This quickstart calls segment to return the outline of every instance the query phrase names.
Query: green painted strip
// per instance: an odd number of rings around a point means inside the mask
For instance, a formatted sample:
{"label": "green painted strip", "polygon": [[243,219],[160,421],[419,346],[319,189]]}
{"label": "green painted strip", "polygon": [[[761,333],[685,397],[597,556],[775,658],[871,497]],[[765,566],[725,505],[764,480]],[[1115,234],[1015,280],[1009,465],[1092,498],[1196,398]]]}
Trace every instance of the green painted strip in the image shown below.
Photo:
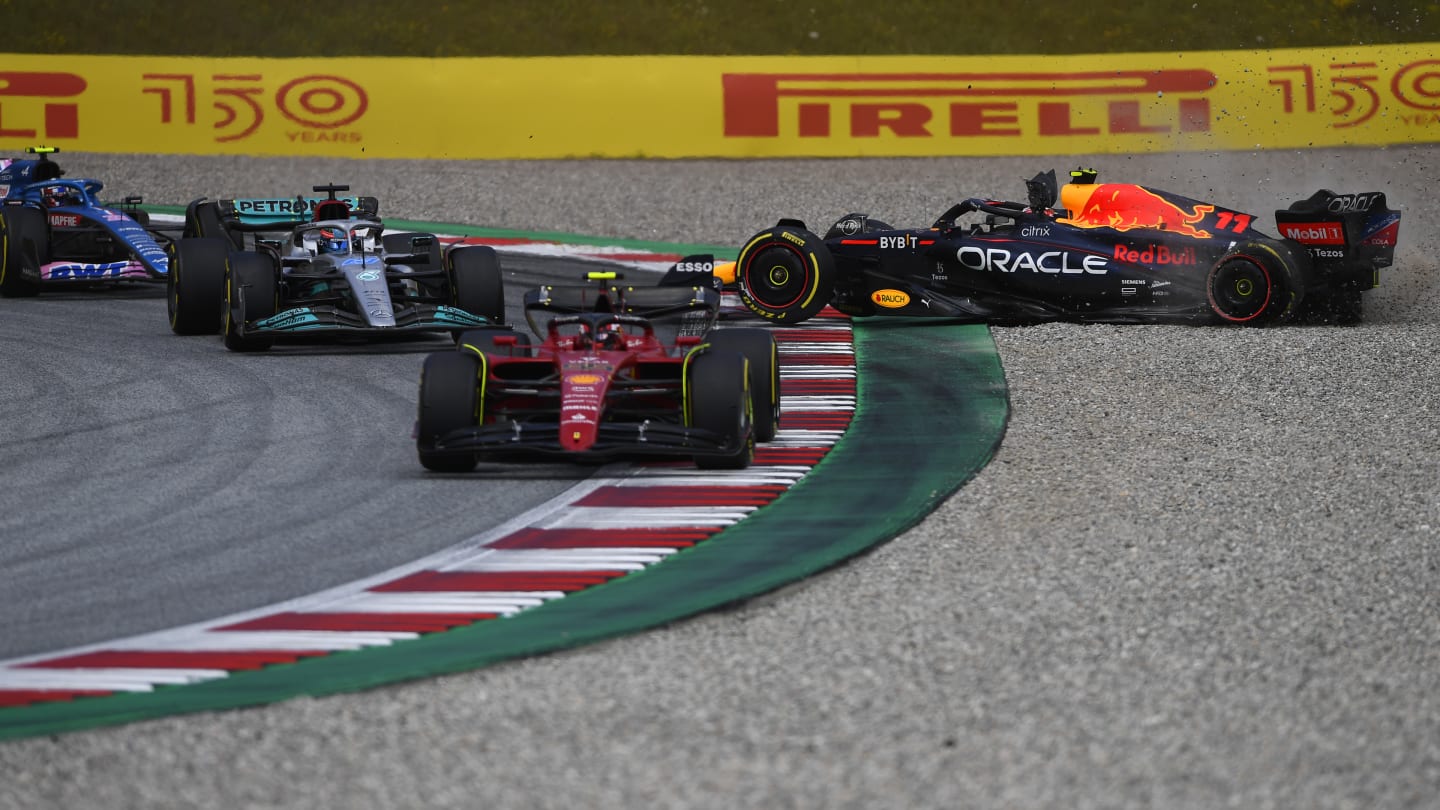
{"label": "green painted strip", "polygon": [[[560,232],[540,232],[407,220],[394,220],[385,218],[386,227],[398,230],[497,239],[512,239],[539,242],[553,242],[567,245],[623,248],[640,252],[684,255],[708,253],[723,259],[734,259],[739,249],[733,246],[700,245],[592,236]],[[141,207],[148,212],[184,216],[185,206],[147,205]]]}
{"label": "green painted strip", "polygon": [[825,569],[888,540],[913,525],[984,467],[1000,444],[1008,417],[1008,391],[993,341],[986,326],[888,318],[862,322],[855,328],[859,402],[850,430],[813,471],[773,503],[711,539],[639,572],[501,620],[492,620],[384,648],[373,648],[239,673],[216,681],[128,694],[0,710],[0,739],[57,733],[177,714],[257,705],[304,695],[325,695],[476,668],[511,659],[562,649],[653,627],[770,591]]}

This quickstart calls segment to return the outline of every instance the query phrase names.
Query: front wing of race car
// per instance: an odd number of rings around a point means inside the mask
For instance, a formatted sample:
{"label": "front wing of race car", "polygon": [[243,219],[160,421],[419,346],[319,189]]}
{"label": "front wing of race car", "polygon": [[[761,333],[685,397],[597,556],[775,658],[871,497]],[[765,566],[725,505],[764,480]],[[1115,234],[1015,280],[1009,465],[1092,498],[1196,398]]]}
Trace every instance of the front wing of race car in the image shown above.
{"label": "front wing of race car", "polygon": [[271,336],[300,335],[311,336],[324,333],[349,334],[377,337],[420,332],[458,331],[495,325],[484,318],[451,306],[426,304],[416,304],[394,308],[394,325],[376,326],[352,311],[333,305],[300,306],[287,309],[272,316],[251,321],[238,325],[237,332],[242,336]]}
{"label": "front wing of race car", "polygon": [[[649,422],[602,422],[597,425],[595,443],[580,454],[587,458],[606,460],[617,457],[654,456],[732,456],[739,450],[739,438],[721,435],[708,430],[671,423]],[[421,449],[428,453],[516,453],[576,457],[576,451],[562,447],[559,423],[508,422],[459,429],[439,437],[431,447]]]}

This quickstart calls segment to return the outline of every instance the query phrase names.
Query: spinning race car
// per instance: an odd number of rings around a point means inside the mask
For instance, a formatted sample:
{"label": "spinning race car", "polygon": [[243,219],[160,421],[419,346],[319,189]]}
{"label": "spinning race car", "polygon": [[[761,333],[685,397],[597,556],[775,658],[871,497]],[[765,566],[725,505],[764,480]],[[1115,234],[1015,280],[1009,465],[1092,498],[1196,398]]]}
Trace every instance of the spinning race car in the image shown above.
{"label": "spinning race car", "polygon": [[793,324],[809,319],[828,304],[846,315],[939,316],[1002,324],[1058,320],[1074,321],[1275,324],[1301,318],[1353,323],[1362,317],[1362,293],[1377,285],[1379,269],[1392,264],[1401,214],[1388,208],[1383,192],[1339,194],[1324,190],[1275,213],[1280,239],[1257,231],[1253,215],[1134,184],[1098,183],[1093,170],[1078,170],[1059,192],[1053,170],[1029,180],[1027,204],[971,198],[952,206],[928,228],[900,229],[858,212],[841,217],[821,239],[798,220],[785,219],[746,242],[733,265],[716,269],[751,311],[777,324]]}
{"label": "spinning race car", "polygon": [[[773,440],[781,413],[775,337],[765,328],[715,328],[721,301],[707,264],[705,278],[673,286],[633,287],[616,283],[620,277],[613,272],[588,273],[589,285],[539,287],[524,296],[527,323],[544,341],[533,346],[528,335],[511,329],[476,330],[463,334],[455,351],[432,353],[423,364],[415,435],[420,463],[434,472],[471,471],[479,460],[510,455],[537,455],[578,460],[603,460],[621,456],[689,456],[701,468],[744,468],[753,460],[755,443]],[[683,281],[695,274],[673,272],[666,277]],[[695,268],[702,263],[688,259],[680,264]]]}
{"label": "spinning race car", "polygon": [[25,151],[37,158],[16,160],[0,159],[0,280],[0,297],[34,297],[44,286],[80,283],[165,280],[170,262],[161,242],[169,243],[168,235],[147,229],[148,215],[137,208],[142,199],[137,196],[126,197],[120,208],[104,207],[96,197],[104,183],[93,179],[64,179],[64,171],[49,157],[60,150],[52,147],[30,147]]}
{"label": "spinning race car", "polygon": [[187,207],[184,237],[174,242],[174,260],[168,288],[168,312],[173,332],[184,335],[223,333],[225,346],[238,352],[270,349],[276,339],[344,335],[375,339],[438,331],[457,336],[465,329],[504,323],[504,296],[500,264],[492,247],[463,245],[444,252],[433,234],[385,233],[375,197],[338,198],[348,185],[313,186],[327,198],[196,200]]}

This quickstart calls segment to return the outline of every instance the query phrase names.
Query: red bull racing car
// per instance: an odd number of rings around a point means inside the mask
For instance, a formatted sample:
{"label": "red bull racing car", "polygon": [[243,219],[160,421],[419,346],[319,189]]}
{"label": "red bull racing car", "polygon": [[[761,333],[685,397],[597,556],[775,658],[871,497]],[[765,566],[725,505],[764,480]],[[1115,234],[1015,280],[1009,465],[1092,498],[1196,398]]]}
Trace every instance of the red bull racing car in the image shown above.
{"label": "red bull racing car", "polygon": [[150,229],[148,215],[139,209],[140,196],[127,197],[119,207],[106,207],[96,198],[103,185],[100,180],[64,177],[65,173],[50,156],[60,150],[52,147],[29,147],[25,152],[36,157],[16,160],[0,159],[0,297],[25,297],[37,295],[45,286],[140,281],[164,281],[168,273],[168,255],[163,245],[169,243],[171,235]]}
{"label": "red bull racing car", "polygon": [[[774,439],[779,419],[780,401],[776,342],[767,328],[715,328],[722,300],[706,263],[703,280],[688,272],[670,272],[674,284],[642,288],[620,284],[614,272],[589,273],[590,285],[544,286],[526,293],[524,304],[527,322],[542,341],[533,345],[528,335],[508,328],[464,332],[455,351],[432,353],[423,364],[415,435],[420,464],[435,472],[467,472],[482,460],[529,455],[591,462],[623,456],[690,457],[701,468],[745,468],[753,459],[755,443]],[[700,267],[704,262],[687,260],[678,266]]]}
{"label": "red bull racing car", "polygon": [[970,198],[950,207],[929,228],[899,229],[862,213],[845,214],[820,238],[798,220],[783,219],[746,242],[733,265],[716,271],[751,311],[777,324],[794,324],[812,317],[828,304],[848,315],[940,316],[1001,324],[1057,320],[1113,322],[1174,322],[1264,325],[1304,318],[1353,323],[1362,317],[1363,292],[1377,286],[1379,269],[1392,264],[1401,214],[1388,208],[1383,192],[1339,193],[1324,190],[1275,212],[1279,238],[1257,231],[1255,215],[1134,184],[1098,183],[1095,171],[1082,169],[1061,189],[1052,170],[1029,180],[1026,203]]}

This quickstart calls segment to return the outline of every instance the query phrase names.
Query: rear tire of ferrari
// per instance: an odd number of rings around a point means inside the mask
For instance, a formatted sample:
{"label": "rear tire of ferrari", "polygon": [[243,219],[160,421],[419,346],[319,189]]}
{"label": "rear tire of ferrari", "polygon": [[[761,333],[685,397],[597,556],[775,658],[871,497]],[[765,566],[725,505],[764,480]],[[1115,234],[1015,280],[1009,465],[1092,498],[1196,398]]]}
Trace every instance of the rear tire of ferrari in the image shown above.
{"label": "rear tire of ferrari", "polygon": [[1305,269],[1300,258],[1283,243],[1273,240],[1257,239],[1240,243],[1219,259],[1209,272],[1207,279],[1207,296],[1212,311],[1224,321],[1232,324],[1257,326],[1281,323],[1292,319],[1300,312],[1306,290]]}
{"label": "rear tire of ferrari", "polygon": [[736,261],[736,280],[741,301],[754,313],[775,323],[788,325],[804,321],[819,313],[829,302],[833,292],[835,271],[833,258],[823,240],[808,230],[793,226],[778,226],[756,234],[742,249]]}
{"label": "rear tire of ferrari", "polygon": [[472,453],[452,453],[438,452],[433,449],[437,439],[454,430],[479,425],[481,417],[478,380],[483,366],[483,360],[471,352],[435,352],[427,357],[422,368],[417,421],[417,451],[421,465],[432,472],[461,473],[474,470],[478,457]]}
{"label": "rear tire of ferrari", "polygon": [[[529,335],[510,328],[467,330],[459,335],[456,342],[458,350],[471,352],[475,354],[494,354],[502,356],[528,357],[532,341]],[[496,345],[496,339],[505,336],[513,336],[517,339],[514,347],[504,347]]]}
{"label": "rear tire of ferrari", "polygon": [[15,298],[37,296],[40,291],[40,284],[21,275],[26,259],[27,243],[34,244],[37,261],[42,265],[49,262],[49,235],[44,213],[30,208],[19,206],[7,206],[0,214],[0,264],[0,297]]}
{"label": "rear tire of ferrari", "polygon": [[774,335],[769,330],[756,328],[732,328],[712,331],[707,339],[713,350],[722,352],[733,351],[744,355],[749,362],[754,431],[756,442],[769,442],[775,438],[780,420],[780,381],[778,375],[778,349]]}
{"label": "rear tire of ferrari", "polygon": [[461,310],[483,317],[496,325],[505,324],[505,303],[502,270],[496,250],[488,246],[462,246],[451,249],[447,256],[447,272],[451,289],[452,304]]}
{"label": "rear tire of ferrari", "polygon": [[171,330],[178,335],[215,334],[221,330],[224,315],[226,278],[226,263],[229,252],[229,242],[222,238],[182,238],[174,243],[167,281],[167,304]]}
{"label": "rear tire of ferrari", "polygon": [[271,336],[242,336],[239,332],[240,325],[273,316],[276,312],[277,298],[277,284],[275,268],[271,260],[262,254],[246,252],[236,252],[229,255],[226,278],[226,298],[223,313],[224,344],[228,349],[238,352],[255,352],[269,350],[274,343]]}
{"label": "rear tire of ferrari", "polygon": [[739,446],[727,455],[704,454],[695,456],[695,464],[702,469],[744,469],[753,461],[755,450],[755,435],[751,409],[752,395],[749,389],[748,363],[744,355],[729,351],[716,351],[712,349],[693,358],[686,369],[685,406],[689,426],[731,438]]}

